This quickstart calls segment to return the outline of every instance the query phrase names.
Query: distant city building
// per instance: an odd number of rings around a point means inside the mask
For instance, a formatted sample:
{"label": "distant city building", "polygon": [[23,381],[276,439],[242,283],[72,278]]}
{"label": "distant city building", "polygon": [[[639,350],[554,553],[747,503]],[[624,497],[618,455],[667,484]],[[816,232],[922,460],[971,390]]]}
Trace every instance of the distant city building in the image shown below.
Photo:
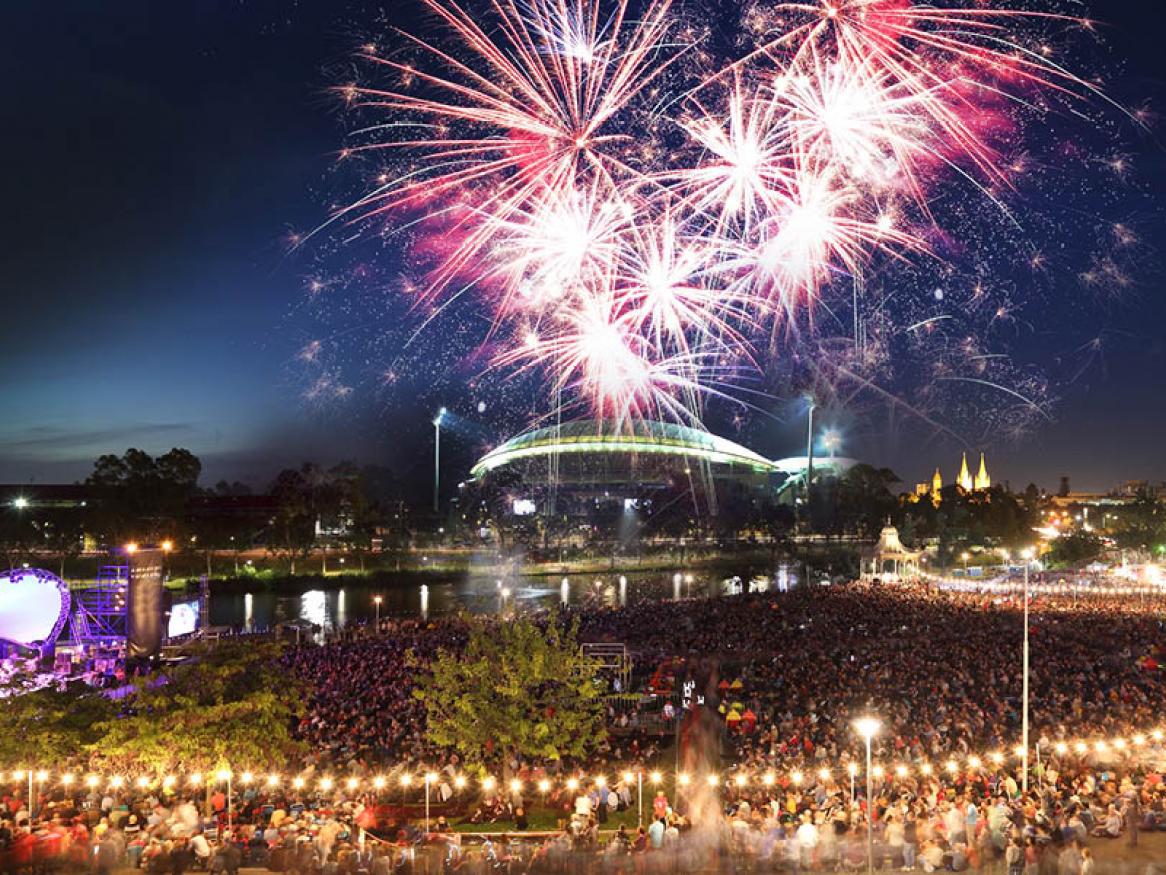
{"label": "distant city building", "polygon": [[58,509],[85,508],[94,498],[95,489],[84,484],[2,484],[0,488],[0,503],[17,510]]}

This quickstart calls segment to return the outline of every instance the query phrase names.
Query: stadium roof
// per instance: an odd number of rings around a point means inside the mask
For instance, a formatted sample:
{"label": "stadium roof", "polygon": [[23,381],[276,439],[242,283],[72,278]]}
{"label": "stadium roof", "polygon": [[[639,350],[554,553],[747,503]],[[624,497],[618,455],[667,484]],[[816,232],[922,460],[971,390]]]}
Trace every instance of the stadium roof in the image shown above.
{"label": "stadium roof", "polygon": [[775,463],[740,445],[702,430],[673,423],[642,421],[618,427],[612,421],[577,420],[524,433],[510,439],[485,455],[474,466],[470,475],[479,477],[495,469],[519,460],[553,455],[574,454],[623,453],[676,456],[719,464],[747,466],[760,473],[779,472]]}

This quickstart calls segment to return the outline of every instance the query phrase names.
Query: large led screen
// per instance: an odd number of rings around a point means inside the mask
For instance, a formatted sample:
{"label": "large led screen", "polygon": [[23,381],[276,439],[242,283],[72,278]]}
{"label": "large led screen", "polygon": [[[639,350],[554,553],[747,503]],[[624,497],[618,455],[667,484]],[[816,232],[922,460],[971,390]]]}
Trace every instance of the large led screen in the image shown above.
{"label": "large led screen", "polygon": [[200,609],[200,603],[196,600],[179,602],[172,605],[168,621],[167,635],[170,639],[194,633],[198,628]]}
{"label": "large led screen", "polygon": [[55,641],[69,614],[71,599],[67,584],[50,572],[38,569],[22,568],[9,570],[0,574],[0,640],[27,646],[38,646]]}

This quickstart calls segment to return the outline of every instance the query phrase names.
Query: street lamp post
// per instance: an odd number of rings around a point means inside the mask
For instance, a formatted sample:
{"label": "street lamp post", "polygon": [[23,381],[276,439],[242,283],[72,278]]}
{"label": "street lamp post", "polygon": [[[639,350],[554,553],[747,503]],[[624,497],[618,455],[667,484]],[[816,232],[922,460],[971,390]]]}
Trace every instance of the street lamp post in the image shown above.
{"label": "street lamp post", "polygon": [[638,798],[638,825],[643,826],[643,774],[641,770],[637,772]]}
{"label": "street lamp post", "polygon": [[232,808],[233,804],[232,799],[233,794],[232,777],[232,771],[224,769],[218,773],[219,780],[225,782],[227,786],[227,804],[226,808],[227,818],[227,833],[230,834],[232,830]]}
{"label": "street lamp post", "polygon": [[1033,555],[1030,547],[1021,552],[1024,559],[1024,569],[1023,578],[1024,582],[1023,597],[1024,630],[1023,635],[1022,728],[1022,791],[1027,794],[1029,771],[1028,765],[1029,749],[1029,673],[1030,655],[1029,632],[1029,566]]}
{"label": "street lamp post", "polygon": [[[811,505],[813,470],[813,434],[814,412],[817,403],[811,398],[807,398],[808,405],[807,416],[807,462],[805,474],[805,487],[804,512],[800,517],[806,521],[806,531],[810,529],[812,525]],[[804,583],[808,586],[810,577],[809,564],[809,547],[806,543],[803,558]],[[799,519],[795,517],[795,527],[800,523]]]}
{"label": "street lamp post", "polygon": [[437,777],[435,773],[430,772],[425,775],[425,830],[428,834],[430,827],[430,788]]}
{"label": "street lamp post", "polygon": [[880,727],[879,721],[873,717],[867,716],[857,720],[854,725],[865,741],[866,759],[866,794],[867,816],[867,863],[868,875],[873,874],[873,826],[872,822],[873,806],[872,759],[871,745],[873,736],[877,733]]}
{"label": "street lamp post", "polygon": [[439,513],[440,464],[440,433],[442,421],[447,412],[446,407],[441,407],[433,421],[435,429],[434,483],[433,509],[435,514]]}
{"label": "street lamp post", "polygon": [[376,595],[373,600],[375,607],[375,627],[378,634],[380,630],[380,611],[383,598],[381,595]]}

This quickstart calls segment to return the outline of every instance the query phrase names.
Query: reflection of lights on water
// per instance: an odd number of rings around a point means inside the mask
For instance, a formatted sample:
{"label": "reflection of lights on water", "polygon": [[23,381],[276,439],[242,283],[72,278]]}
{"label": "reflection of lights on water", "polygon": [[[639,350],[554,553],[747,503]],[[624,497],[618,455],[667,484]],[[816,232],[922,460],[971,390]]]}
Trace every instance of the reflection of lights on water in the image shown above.
{"label": "reflection of lights on water", "polygon": [[[497,613],[504,588],[509,590],[504,608],[507,612],[525,604],[548,607],[557,601],[564,606],[599,601],[612,608],[630,605],[633,583],[636,598],[668,598],[679,576],[679,598],[713,598],[723,595],[719,579],[705,580],[684,572],[668,572],[625,574],[626,583],[617,575],[601,579],[599,588],[595,588],[596,578],[590,575],[578,580],[560,576],[557,591],[554,582],[527,578],[472,577],[453,583],[428,584],[423,602],[419,583],[415,602],[405,592],[398,596],[384,596],[381,608],[382,618],[402,609],[426,620],[432,619],[435,611],[442,615],[464,609],[477,614]],[[210,598],[211,614],[217,623],[237,628],[250,626],[251,630],[270,623],[305,621],[327,629],[339,628],[357,615],[372,620],[376,587],[346,584],[342,599],[339,590],[326,586],[303,593],[243,593],[243,599],[212,594]]]}
{"label": "reflection of lights on water", "polygon": [[310,590],[301,595],[301,609],[300,616],[303,620],[322,627],[326,625],[326,594],[320,590]]}
{"label": "reflection of lights on water", "polygon": [[420,612],[422,620],[427,620],[429,613],[429,587],[423,583],[420,588]]}

